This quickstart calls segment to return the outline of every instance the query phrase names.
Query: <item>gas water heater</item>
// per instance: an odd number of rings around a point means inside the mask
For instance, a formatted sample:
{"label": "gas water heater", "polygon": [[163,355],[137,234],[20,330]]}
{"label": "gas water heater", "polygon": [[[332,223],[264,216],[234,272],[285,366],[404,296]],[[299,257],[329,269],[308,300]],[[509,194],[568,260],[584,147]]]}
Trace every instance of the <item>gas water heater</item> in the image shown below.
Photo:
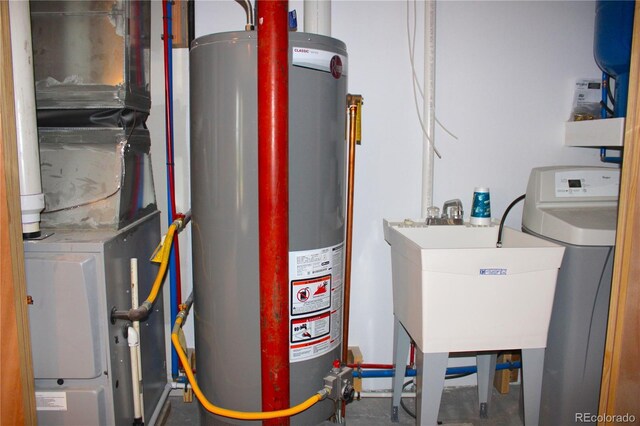
{"label": "gas water heater", "polygon": [[[248,31],[207,35],[194,40],[190,54],[192,207],[195,332],[198,382],[208,399],[218,406],[243,411],[261,411],[258,215],[257,100],[257,33]],[[323,386],[323,378],[336,358],[340,358],[342,341],[343,269],[343,248],[345,229],[345,206],[347,53],[344,43],[325,36],[301,33],[289,33],[289,326],[290,392],[292,405],[300,403]],[[334,402],[327,399],[291,419],[291,424],[308,425],[321,423],[335,411]],[[244,422],[215,416],[201,408],[201,424],[240,424]]]}

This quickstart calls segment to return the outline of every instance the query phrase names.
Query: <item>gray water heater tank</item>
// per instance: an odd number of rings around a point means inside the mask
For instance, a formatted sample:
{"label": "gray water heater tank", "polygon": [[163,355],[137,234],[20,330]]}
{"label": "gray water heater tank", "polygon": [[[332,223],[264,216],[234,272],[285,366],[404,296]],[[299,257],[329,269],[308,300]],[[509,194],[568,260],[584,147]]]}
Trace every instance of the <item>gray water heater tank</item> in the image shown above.
{"label": "gray water heater tank", "polygon": [[[261,411],[261,379],[259,286],[257,140],[257,32],[235,32],[209,35],[194,40],[190,54],[191,138],[191,191],[193,222],[193,256],[195,331],[198,383],[211,403],[225,408],[244,411]],[[342,285],[345,206],[347,53],[343,42],[324,36],[301,33],[289,33],[289,44],[289,311],[290,394],[292,405],[300,403],[322,388],[324,376],[341,353],[343,289]],[[333,401],[325,400],[291,419],[291,424],[310,425],[321,423],[332,415],[335,407]],[[247,422],[214,416],[201,408],[201,424],[243,424]]]}

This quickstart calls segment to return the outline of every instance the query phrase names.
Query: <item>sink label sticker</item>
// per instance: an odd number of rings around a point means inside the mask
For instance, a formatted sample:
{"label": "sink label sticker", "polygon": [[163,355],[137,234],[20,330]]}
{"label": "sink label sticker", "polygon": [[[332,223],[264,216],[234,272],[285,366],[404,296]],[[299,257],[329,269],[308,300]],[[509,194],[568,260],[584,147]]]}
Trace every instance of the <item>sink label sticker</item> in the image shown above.
{"label": "sink label sticker", "polygon": [[488,268],[484,269],[480,269],[480,275],[507,275],[507,269],[505,268]]}
{"label": "sink label sticker", "polygon": [[289,322],[290,334],[289,342],[290,362],[298,362],[308,360],[322,355],[339,346],[342,338],[342,315],[343,293],[342,287],[343,273],[343,244],[312,250],[289,252]]}

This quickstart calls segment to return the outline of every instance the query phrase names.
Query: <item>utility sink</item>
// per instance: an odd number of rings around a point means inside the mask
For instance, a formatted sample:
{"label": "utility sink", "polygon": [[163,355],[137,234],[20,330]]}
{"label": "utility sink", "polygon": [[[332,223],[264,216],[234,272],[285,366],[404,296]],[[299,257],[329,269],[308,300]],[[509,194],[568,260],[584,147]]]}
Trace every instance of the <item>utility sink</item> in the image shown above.
{"label": "utility sink", "polygon": [[503,248],[496,248],[498,226],[476,227],[468,225],[429,226],[408,220],[396,222],[384,220],[385,239],[391,245],[394,313],[422,353],[456,352],[513,349],[545,348],[558,271],[564,252],[564,247],[507,227],[503,228]]}

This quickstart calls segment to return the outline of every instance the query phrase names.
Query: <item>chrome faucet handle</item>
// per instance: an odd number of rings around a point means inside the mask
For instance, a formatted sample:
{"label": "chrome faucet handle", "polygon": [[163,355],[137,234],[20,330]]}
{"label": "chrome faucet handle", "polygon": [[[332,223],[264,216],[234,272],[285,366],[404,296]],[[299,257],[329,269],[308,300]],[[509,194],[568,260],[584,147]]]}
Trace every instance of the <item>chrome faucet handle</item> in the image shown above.
{"label": "chrome faucet handle", "polygon": [[453,199],[445,202],[442,209],[442,217],[450,219],[463,219],[463,207],[462,203],[460,199]]}

